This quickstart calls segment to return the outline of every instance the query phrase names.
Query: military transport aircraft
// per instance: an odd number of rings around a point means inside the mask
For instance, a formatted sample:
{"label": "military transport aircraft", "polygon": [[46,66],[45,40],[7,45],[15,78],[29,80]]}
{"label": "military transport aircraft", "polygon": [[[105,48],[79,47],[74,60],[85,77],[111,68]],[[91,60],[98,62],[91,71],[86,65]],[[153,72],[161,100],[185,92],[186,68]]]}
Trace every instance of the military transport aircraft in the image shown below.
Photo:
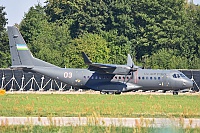
{"label": "military transport aircraft", "polygon": [[12,64],[11,68],[20,69],[26,71],[39,73],[50,77],[77,88],[87,89],[91,89],[96,91],[100,91],[101,94],[107,94],[105,93],[114,94],[121,94],[121,92],[127,92],[135,90],[163,90],[165,91],[172,90],[174,95],[178,95],[179,90],[185,89],[193,87],[193,83],[191,79],[187,78],[184,74],[179,71],[175,70],[160,70],[146,69],[142,69],[136,66],[133,62],[129,54],[127,60],[127,65],[104,64],[96,63],[92,63],[84,52],[82,55],[85,63],[89,66],[88,69],[80,69],[66,68],[62,68],[33,57],[24,40],[22,36],[17,28],[13,26],[8,26],[8,32],[9,41],[11,56]]}

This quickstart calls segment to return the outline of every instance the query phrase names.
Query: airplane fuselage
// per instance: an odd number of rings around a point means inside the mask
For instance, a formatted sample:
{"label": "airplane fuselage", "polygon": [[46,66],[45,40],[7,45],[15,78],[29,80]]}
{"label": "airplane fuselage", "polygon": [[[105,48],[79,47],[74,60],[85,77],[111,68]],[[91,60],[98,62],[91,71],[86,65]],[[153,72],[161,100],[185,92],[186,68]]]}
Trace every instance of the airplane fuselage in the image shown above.
{"label": "airplane fuselage", "polygon": [[87,89],[91,89],[99,91],[107,91],[122,92],[126,92],[134,90],[165,90],[165,91],[169,90],[173,90],[177,91],[183,89],[189,88],[192,84],[190,79],[185,76],[184,74],[179,71],[175,70],[162,70],[142,69],[138,69],[138,70],[127,75],[102,74],[100,73],[93,72],[86,69],[59,68],[39,67],[35,67],[31,70],[42,74],[43,74],[58,80],[72,86],[79,88]]}
{"label": "airplane fuselage", "polygon": [[127,64],[125,65],[110,64],[94,63],[90,60],[84,52],[82,52],[83,59],[85,63],[89,66],[88,69],[81,69],[61,68],[49,63],[34,57],[31,53],[22,36],[18,29],[14,26],[8,26],[8,33],[12,64],[11,68],[20,69],[27,71],[31,71],[45,75],[62,82],[67,84],[78,88],[89,89],[95,90],[108,93],[113,92],[119,94],[122,92],[126,92],[134,90],[172,90],[178,94],[176,91],[193,87],[193,82],[182,73],[176,70],[162,70],[142,69],[137,66],[135,66],[129,53],[127,59]]}

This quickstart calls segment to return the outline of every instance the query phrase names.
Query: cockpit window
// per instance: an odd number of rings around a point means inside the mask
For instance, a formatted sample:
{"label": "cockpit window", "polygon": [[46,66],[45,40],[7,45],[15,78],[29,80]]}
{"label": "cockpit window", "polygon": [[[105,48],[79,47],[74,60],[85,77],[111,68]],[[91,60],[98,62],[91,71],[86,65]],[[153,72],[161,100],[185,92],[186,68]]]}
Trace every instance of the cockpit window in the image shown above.
{"label": "cockpit window", "polygon": [[185,75],[181,73],[182,74],[174,74],[172,75],[174,79],[175,78],[186,77]]}
{"label": "cockpit window", "polygon": [[176,74],[171,75],[174,77],[172,78],[177,78]]}
{"label": "cockpit window", "polygon": [[181,77],[187,77],[183,74],[180,74]]}

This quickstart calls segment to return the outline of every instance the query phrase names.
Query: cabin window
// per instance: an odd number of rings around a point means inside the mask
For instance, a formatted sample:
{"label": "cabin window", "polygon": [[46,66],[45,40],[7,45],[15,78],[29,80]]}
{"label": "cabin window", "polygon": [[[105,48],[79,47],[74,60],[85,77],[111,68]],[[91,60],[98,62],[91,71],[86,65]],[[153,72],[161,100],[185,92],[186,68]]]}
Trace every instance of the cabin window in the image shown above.
{"label": "cabin window", "polygon": [[100,75],[99,78],[100,79],[101,79]]}
{"label": "cabin window", "polygon": [[158,81],[159,80],[162,78],[158,77]]}
{"label": "cabin window", "polygon": [[86,79],[86,76],[83,77]]}
{"label": "cabin window", "polygon": [[115,76],[115,79],[117,79],[117,76]]}
{"label": "cabin window", "polygon": [[90,76],[87,77],[90,78]]}
{"label": "cabin window", "polygon": [[141,78],[142,77],[138,77],[139,81]]}
{"label": "cabin window", "polygon": [[98,76],[96,76],[95,79],[98,79]]}
{"label": "cabin window", "polygon": [[143,80],[146,78],[142,77]]}
{"label": "cabin window", "polygon": [[126,77],[128,81],[129,78],[130,77]]}
{"label": "cabin window", "polygon": [[150,77],[151,80],[154,78]]}
{"label": "cabin window", "polygon": [[119,79],[121,79],[121,76],[119,76]]}
{"label": "cabin window", "polygon": [[122,78],[125,79],[125,77]]}
{"label": "cabin window", "polygon": [[146,80],[148,80],[148,77],[146,77]]}
{"label": "cabin window", "polygon": [[173,74],[173,78],[177,78],[176,74]]}

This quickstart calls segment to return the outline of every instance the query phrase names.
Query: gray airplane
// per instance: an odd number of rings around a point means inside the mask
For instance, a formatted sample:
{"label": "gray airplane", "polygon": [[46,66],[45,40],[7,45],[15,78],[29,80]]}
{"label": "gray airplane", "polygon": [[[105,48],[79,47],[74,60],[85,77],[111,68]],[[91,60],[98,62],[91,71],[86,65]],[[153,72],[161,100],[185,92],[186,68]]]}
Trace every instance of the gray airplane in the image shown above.
{"label": "gray airplane", "polygon": [[24,40],[22,36],[17,28],[13,26],[9,26],[8,29],[9,42],[12,62],[11,68],[20,69],[26,71],[39,73],[60,81],[67,84],[77,88],[87,89],[91,89],[96,91],[100,91],[101,94],[107,94],[105,93],[114,94],[121,94],[121,92],[127,92],[135,90],[161,90],[165,91],[172,90],[174,95],[178,95],[178,91],[191,88],[193,84],[192,80],[187,77],[179,71],[175,70],[162,70],[142,69],[136,66],[133,62],[129,54],[127,60],[127,65],[104,64],[96,63],[92,63],[84,52],[82,55],[85,63],[89,66],[88,69],[80,69],[66,68],[62,68],[33,57]]}

